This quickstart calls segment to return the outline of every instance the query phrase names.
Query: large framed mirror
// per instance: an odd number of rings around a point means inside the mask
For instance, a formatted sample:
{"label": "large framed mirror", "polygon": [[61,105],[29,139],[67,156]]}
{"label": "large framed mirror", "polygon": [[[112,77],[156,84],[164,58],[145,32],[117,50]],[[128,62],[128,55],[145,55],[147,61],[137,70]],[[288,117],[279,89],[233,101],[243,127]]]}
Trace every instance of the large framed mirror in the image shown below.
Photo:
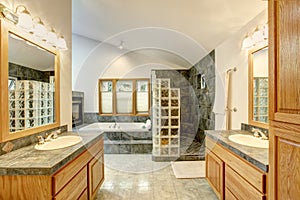
{"label": "large framed mirror", "polygon": [[264,128],[268,128],[269,119],[268,112],[269,114],[268,102],[269,104],[268,73],[268,48],[269,47],[265,46],[260,48],[254,49],[249,52],[248,60],[249,64],[249,90],[248,88],[249,94],[249,99],[248,118],[249,124],[259,126]]}
{"label": "large framed mirror", "polygon": [[7,141],[33,134],[42,131],[58,127],[60,122],[60,115],[59,110],[60,106],[59,91],[59,56],[55,49],[47,45],[43,41],[39,41],[31,34],[18,29],[16,26],[1,19],[1,73],[0,77],[1,83],[1,106],[0,110],[1,118],[1,127],[0,142]]}

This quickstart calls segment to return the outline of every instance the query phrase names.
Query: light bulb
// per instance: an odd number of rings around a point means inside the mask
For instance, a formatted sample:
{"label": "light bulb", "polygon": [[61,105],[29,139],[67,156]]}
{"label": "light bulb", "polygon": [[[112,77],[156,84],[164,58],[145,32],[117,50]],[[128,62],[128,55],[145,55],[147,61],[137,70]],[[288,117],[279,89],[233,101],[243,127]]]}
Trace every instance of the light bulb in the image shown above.
{"label": "light bulb", "polygon": [[22,27],[20,28],[27,30],[25,31],[29,31],[33,29],[33,22],[29,12],[26,8],[26,7],[21,5],[16,8],[17,14],[19,9],[19,8],[23,8],[23,12],[22,10],[19,15],[18,20],[17,26]]}
{"label": "light bulb", "polygon": [[254,32],[252,37],[254,42],[255,43],[259,43],[263,41],[264,39],[263,31],[259,29],[258,30],[258,26],[255,30],[255,32]]}
{"label": "light bulb", "polygon": [[67,50],[68,49],[66,43],[65,39],[63,38],[65,37],[60,36],[62,37],[59,37],[57,41],[56,46],[59,50]]}
{"label": "light bulb", "polygon": [[247,49],[252,47],[253,45],[253,41],[251,37],[247,35],[244,39],[243,41],[242,48],[243,49]]}
{"label": "light bulb", "polygon": [[48,33],[46,37],[46,42],[51,45],[56,45],[58,39],[56,33],[55,34],[54,29],[53,29],[49,32]]}
{"label": "light bulb", "polygon": [[43,38],[47,35],[47,30],[40,18],[38,18],[38,20],[34,25],[33,33],[36,37]]}

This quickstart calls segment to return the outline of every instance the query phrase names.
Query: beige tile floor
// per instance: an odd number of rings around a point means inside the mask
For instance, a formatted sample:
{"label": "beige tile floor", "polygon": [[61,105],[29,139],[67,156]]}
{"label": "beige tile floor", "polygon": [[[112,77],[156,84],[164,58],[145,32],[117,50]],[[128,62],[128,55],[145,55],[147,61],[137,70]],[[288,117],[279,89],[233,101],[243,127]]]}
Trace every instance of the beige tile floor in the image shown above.
{"label": "beige tile floor", "polygon": [[[97,200],[149,200],[215,200],[217,198],[205,179],[176,179],[174,175],[170,163],[162,163],[152,162],[151,155],[115,155],[107,154],[105,157],[105,180],[97,195]],[[135,169],[133,170],[127,170],[129,166]],[[147,169],[144,172],[143,169]]]}

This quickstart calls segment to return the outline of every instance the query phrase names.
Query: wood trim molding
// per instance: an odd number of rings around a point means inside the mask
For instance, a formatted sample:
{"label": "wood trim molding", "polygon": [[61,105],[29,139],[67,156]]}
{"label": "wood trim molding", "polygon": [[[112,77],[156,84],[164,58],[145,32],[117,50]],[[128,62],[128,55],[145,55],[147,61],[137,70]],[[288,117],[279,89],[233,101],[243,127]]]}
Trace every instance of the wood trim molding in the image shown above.
{"label": "wood trim molding", "polygon": [[[0,26],[1,32],[0,47],[1,70],[0,81],[1,90],[0,95],[1,104],[0,111],[1,121],[0,128],[1,132],[0,137],[0,142],[4,142],[15,139],[34,134],[43,131],[59,127],[60,125],[60,59],[59,52],[54,49],[54,48],[36,40],[31,34],[26,32],[19,29],[13,24],[7,22],[3,19],[0,19]],[[32,128],[27,129],[11,133],[9,131],[9,115],[8,108],[9,106],[8,97],[8,42],[9,33],[12,33],[18,36],[27,41],[29,41],[39,47],[51,53],[55,56],[55,121],[54,123]]]}
{"label": "wood trim molding", "polygon": [[[150,86],[151,86],[149,78],[126,78],[122,79],[118,78],[103,78],[99,79],[98,80],[98,106],[99,106],[98,110],[99,110],[98,114],[101,116],[150,116],[150,108],[151,104],[150,99],[151,90]],[[117,81],[129,81],[129,80],[133,81],[132,101],[132,113],[117,113],[117,104],[116,87]],[[137,95],[136,88],[137,84],[135,83],[138,81],[148,81],[148,112],[146,113],[138,113],[136,107],[137,109]],[[113,89],[112,94],[113,92],[113,112],[111,113],[103,113],[102,110],[101,98],[102,96],[101,90],[102,82],[105,81],[112,81]]]}
{"label": "wood trim molding", "polygon": [[253,54],[267,47],[268,46],[262,46],[264,47],[255,48],[250,51],[249,50],[248,57],[248,123],[252,125],[261,127],[267,129],[269,128],[269,124],[257,121],[254,121],[254,114],[253,109],[254,105],[253,98],[254,97],[253,92],[254,92],[253,87]]}

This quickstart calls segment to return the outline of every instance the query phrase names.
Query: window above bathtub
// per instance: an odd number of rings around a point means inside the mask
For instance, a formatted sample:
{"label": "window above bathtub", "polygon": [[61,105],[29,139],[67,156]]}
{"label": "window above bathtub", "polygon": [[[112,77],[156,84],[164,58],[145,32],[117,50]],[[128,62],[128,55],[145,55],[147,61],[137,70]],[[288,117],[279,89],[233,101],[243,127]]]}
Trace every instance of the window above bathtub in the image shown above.
{"label": "window above bathtub", "polygon": [[109,116],[114,115],[143,116],[148,116],[150,112],[150,79],[138,78],[140,79],[99,79],[99,85],[98,83],[99,91],[99,115],[105,115]]}

